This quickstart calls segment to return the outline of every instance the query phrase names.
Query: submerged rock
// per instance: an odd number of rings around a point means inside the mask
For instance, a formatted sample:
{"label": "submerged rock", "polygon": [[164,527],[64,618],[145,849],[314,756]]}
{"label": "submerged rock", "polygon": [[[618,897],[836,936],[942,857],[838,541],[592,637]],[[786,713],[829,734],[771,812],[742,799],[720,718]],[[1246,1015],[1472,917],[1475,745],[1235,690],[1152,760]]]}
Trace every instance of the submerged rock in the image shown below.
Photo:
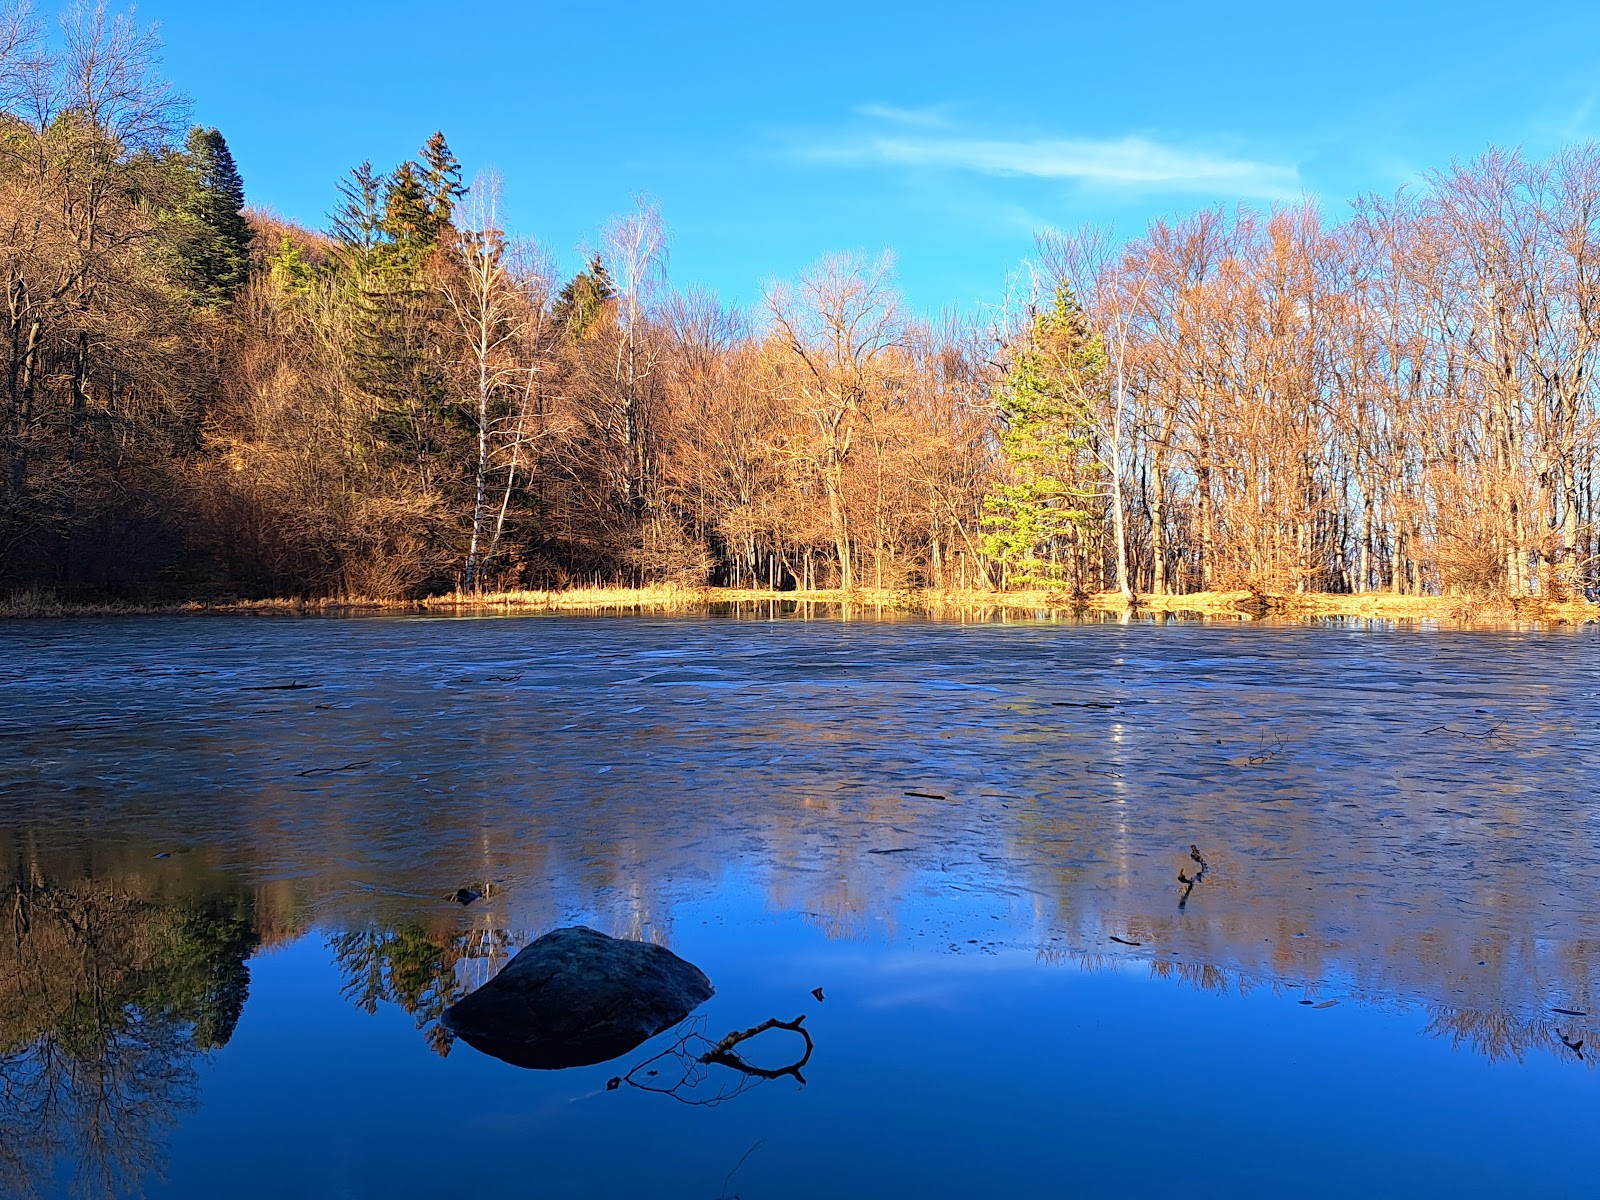
{"label": "submerged rock", "polygon": [[583,926],[553,930],[528,945],[490,982],[448,1009],[442,1024],[474,1048],[520,1067],[552,1069],[593,1064],[617,1057],[678,1022],[713,994],[714,988],[700,970],[663,947],[613,938]]}

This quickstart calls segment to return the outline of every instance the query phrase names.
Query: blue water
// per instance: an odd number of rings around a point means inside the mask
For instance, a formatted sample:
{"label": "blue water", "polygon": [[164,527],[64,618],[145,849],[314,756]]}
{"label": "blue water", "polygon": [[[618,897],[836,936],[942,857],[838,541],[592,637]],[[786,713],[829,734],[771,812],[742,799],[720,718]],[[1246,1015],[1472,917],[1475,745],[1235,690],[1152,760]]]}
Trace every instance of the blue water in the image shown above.
{"label": "blue water", "polygon": [[[534,618],[489,620],[192,618],[0,625],[0,1008],[0,1195],[424,1196],[494,1189],[530,1196],[785,1197],[915,1195],[1592,1195],[1585,1147],[1600,1127],[1600,1077],[1593,1068],[1600,965],[1600,643],[1591,631],[1529,633],[1286,626],[858,623],[747,618]],[[620,1060],[561,1072],[525,1072],[451,1041],[436,1016],[540,932],[572,922],[664,943],[709,974],[718,992],[692,1019]],[[703,1066],[676,1096],[610,1082],[695,1030],[710,1036],[802,1014],[816,1046],[798,1083]],[[740,1049],[771,1068],[798,1058],[799,1037],[774,1029]],[[1207,872],[1182,901],[1191,842]],[[466,908],[443,899],[460,885],[490,893]]]}

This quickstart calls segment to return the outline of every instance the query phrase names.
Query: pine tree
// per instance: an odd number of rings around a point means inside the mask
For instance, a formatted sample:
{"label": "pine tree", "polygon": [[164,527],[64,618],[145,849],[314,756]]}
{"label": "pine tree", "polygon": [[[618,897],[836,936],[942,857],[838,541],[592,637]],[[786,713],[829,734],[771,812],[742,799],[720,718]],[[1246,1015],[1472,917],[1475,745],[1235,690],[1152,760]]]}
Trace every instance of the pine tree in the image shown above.
{"label": "pine tree", "polygon": [[1088,451],[1095,403],[1106,393],[1108,361],[1103,338],[1094,332],[1074,294],[1064,285],[1057,290],[1051,308],[1036,315],[1026,344],[1017,352],[999,388],[998,397],[1005,424],[1000,438],[1002,451],[1010,467],[1011,481],[997,485],[985,499],[985,553],[1003,562],[1010,583],[1054,586],[1066,578],[1060,550],[1092,517],[1084,502],[1099,495],[1098,466]]}
{"label": "pine tree", "polygon": [[382,176],[363,163],[340,188],[344,201],[333,222],[340,245],[341,278],[354,318],[351,350],[360,387],[378,402],[374,414],[374,435],[413,462],[423,491],[433,487],[435,463],[451,433],[447,363],[439,345],[448,336],[437,285],[439,266],[435,256],[456,252],[456,235],[452,225],[455,202],[464,194],[460,166],[441,133],[435,133],[415,158]]}
{"label": "pine tree", "polygon": [[455,202],[466,192],[461,183],[461,168],[441,133],[436,132],[422,148],[417,159],[402,164],[387,181],[381,226],[392,252],[394,264],[414,271],[432,250],[448,243]]}
{"label": "pine tree", "polygon": [[371,162],[364,162],[351,171],[349,177],[337,184],[342,203],[332,216],[332,232],[339,247],[338,256],[347,269],[359,271],[371,268],[371,255],[382,239],[382,197],[387,185],[386,178],[373,170]]}
{"label": "pine tree", "polygon": [[432,233],[436,240],[452,220],[455,202],[465,195],[467,189],[461,183],[462,167],[449,147],[442,132],[435,132],[424,146],[418,161],[432,218]]}
{"label": "pine tree", "polygon": [[591,259],[587,270],[580,272],[561,289],[552,305],[552,316],[555,325],[574,341],[581,341],[593,327],[605,303],[617,295],[613,281],[600,256],[596,254]]}
{"label": "pine tree", "polygon": [[183,194],[169,220],[173,233],[176,279],[202,307],[218,307],[229,302],[248,279],[252,232],[243,212],[245,200],[243,182],[225,140],[217,130],[196,127],[190,131],[181,160],[184,175]]}
{"label": "pine tree", "polygon": [[290,295],[300,296],[310,292],[318,273],[316,267],[308,261],[302,250],[286,232],[281,238],[278,248],[267,258],[267,267],[270,277],[282,291]]}

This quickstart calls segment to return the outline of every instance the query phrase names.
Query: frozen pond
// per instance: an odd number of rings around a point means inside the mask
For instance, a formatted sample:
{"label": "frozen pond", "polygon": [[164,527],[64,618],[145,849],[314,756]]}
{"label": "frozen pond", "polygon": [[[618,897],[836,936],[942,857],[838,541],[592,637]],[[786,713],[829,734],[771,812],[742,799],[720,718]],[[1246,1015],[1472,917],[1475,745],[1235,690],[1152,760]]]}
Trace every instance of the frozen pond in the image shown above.
{"label": "frozen pond", "polygon": [[[1594,1194],[1590,1145],[1600,1121],[1600,638],[1593,629],[1534,633],[1294,626],[872,622],[698,616],[348,619],[174,618],[0,624],[0,1195],[200,1197],[499,1195],[781,1200],[853,1196]],[[690,1028],[711,1037],[801,1013],[816,1048],[796,1072],[800,1038],[778,1029],[740,1047],[772,1080],[671,1053],[680,1029],[610,1063],[561,1071],[523,1071],[453,1042],[437,1017],[540,932],[574,923],[665,944],[704,970],[718,990]],[[461,887],[488,894],[466,907],[444,898]]]}

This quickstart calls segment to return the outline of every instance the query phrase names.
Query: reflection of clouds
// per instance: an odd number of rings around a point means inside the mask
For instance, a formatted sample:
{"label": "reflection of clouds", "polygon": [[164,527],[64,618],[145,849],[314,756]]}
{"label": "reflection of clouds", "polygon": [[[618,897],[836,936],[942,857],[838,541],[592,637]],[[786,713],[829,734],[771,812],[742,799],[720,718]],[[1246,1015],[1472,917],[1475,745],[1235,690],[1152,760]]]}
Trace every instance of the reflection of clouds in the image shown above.
{"label": "reflection of clouds", "polygon": [[876,991],[859,1002],[859,1008],[871,1011],[888,1011],[919,1008],[957,1012],[968,1008],[961,988],[952,980],[942,979],[925,983],[913,988],[902,985],[899,989],[887,989]]}
{"label": "reflection of clouds", "polygon": [[[924,1009],[952,1012],[970,1011],[985,1002],[997,980],[1006,976],[1024,977],[1038,968],[1039,956],[1033,951],[997,947],[991,944],[970,945],[964,937],[953,952],[911,954],[895,951],[852,956],[853,975],[862,991],[850,1000],[862,1010],[877,1011]],[[819,959],[815,967],[819,971],[829,964]]]}

